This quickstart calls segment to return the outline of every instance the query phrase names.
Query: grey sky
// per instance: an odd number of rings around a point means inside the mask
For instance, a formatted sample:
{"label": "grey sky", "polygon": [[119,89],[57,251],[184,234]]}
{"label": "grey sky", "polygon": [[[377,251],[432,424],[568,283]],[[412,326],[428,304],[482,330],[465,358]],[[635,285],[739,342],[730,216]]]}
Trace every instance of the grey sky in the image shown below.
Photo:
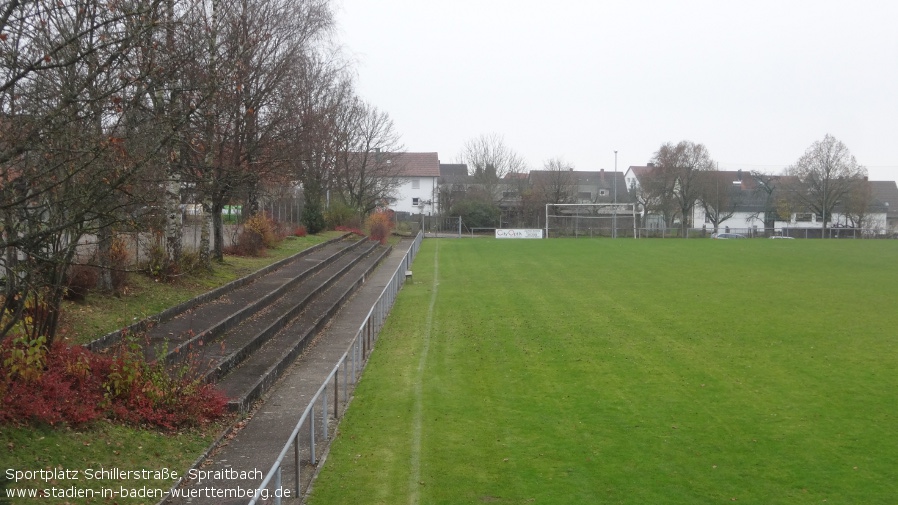
{"label": "grey sky", "polygon": [[492,0],[343,0],[338,3],[339,39],[357,63],[359,95],[391,115],[409,151],[437,151],[443,163],[455,161],[465,140],[486,133],[497,133],[535,169],[552,157],[562,157],[581,170],[614,169],[614,150],[618,151],[618,169],[645,164],[662,143],[689,140],[704,143],[723,169],[756,169],[775,172],[796,161],[811,144],[829,133],[844,142],[874,180],[898,180],[898,3],[894,0],[751,1],[701,0],[654,1],[644,0],[543,2]]}

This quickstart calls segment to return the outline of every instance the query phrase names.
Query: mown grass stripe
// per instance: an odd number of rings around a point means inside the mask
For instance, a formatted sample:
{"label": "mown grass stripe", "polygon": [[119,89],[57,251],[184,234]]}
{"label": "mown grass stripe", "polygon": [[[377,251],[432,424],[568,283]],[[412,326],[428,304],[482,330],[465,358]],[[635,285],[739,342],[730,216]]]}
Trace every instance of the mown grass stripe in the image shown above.
{"label": "mown grass stripe", "polygon": [[415,505],[419,504],[421,468],[421,451],[423,404],[423,385],[426,378],[425,371],[433,326],[433,318],[437,297],[439,281],[439,242],[437,242],[434,254],[434,260],[431,297],[425,318],[422,338],[423,344],[416,373],[413,392],[414,410],[411,433],[411,453],[409,487],[409,505]]}
{"label": "mown grass stripe", "polygon": [[[415,266],[416,282],[403,289],[310,503],[395,503],[409,500],[411,444],[408,433],[386,421],[412,419],[416,383],[422,387],[419,503],[706,503],[719,502],[766,503],[888,503],[898,490],[892,477],[898,469],[898,454],[890,443],[898,406],[898,314],[894,310],[894,282],[898,277],[898,243],[890,241],[659,241],[563,240],[531,241],[458,240],[441,242],[438,262],[435,241],[426,241]],[[431,324],[423,382],[415,381],[424,343],[420,337]],[[430,311],[436,269],[439,273],[439,296]]]}

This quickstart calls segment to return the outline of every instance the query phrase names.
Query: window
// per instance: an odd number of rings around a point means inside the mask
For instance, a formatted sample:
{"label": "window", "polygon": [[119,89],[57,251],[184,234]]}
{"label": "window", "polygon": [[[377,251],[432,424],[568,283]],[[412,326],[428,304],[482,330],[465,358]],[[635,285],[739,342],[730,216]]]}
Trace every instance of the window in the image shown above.
{"label": "window", "polygon": [[600,189],[599,192],[599,196],[606,196],[608,195],[608,191],[605,189]]}
{"label": "window", "polygon": [[416,179],[412,179],[412,189],[420,189],[420,179],[414,178]]}
{"label": "window", "polygon": [[592,196],[591,192],[579,192],[577,196],[578,200],[584,201],[588,201],[591,200]]}
{"label": "window", "polygon": [[420,204],[420,198],[415,197],[415,198],[412,199],[412,205],[415,206],[419,206]]}

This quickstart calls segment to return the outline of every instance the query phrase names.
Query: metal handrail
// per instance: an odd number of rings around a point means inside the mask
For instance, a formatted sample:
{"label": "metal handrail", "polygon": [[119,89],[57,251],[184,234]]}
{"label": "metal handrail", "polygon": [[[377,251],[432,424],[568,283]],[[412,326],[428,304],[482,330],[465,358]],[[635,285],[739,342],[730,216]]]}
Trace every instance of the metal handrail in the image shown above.
{"label": "metal handrail", "polygon": [[281,471],[284,459],[292,447],[295,455],[295,478],[296,482],[295,497],[301,497],[300,460],[301,445],[299,438],[300,431],[307,421],[310,421],[310,447],[312,464],[317,464],[315,453],[315,409],[318,399],[323,400],[321,405],[323,436],[326,442],[328,436],[327,391],[329,383],[334,380],[334,419],[339,417],[339,371],[342,365],[344,371],[343,396],[344,406],[348,400],[348,380],[349,366],[351,362],[353,384],[357,383],[362,365],[387,316],[406,277],[407,272],[419,249],[424,235],[419,231],[402,261],[366,316],[351,343],[312,398],[300,417],[274,463],[256,490],[248,505],[255,505],[260,497],[268,497],[267,489],[273,478],[277,489],[274,495],[275,504],[281,505]]}

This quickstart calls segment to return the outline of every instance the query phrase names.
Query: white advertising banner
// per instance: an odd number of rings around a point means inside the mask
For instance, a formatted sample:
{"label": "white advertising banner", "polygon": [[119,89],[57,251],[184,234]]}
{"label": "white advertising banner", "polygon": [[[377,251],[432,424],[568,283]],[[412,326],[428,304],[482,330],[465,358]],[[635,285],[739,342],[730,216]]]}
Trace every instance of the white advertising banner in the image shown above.
{"label": "white advertising banner", "polygon": [[543,229],[495,229],[495,236],[497,239],[501,238],[524,239],[543,239]]}

